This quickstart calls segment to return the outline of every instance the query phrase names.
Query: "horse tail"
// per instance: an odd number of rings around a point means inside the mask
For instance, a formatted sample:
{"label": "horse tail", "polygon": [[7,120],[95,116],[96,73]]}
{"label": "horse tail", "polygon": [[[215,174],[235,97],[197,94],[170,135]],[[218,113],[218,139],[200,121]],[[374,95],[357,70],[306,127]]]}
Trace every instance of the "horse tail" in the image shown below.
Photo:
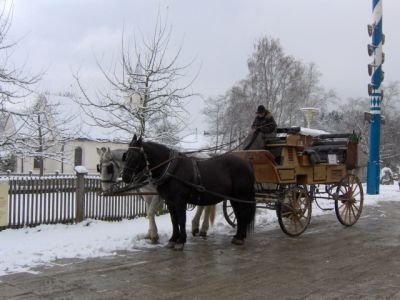
{"label": "horse tail", "polygon": [[249,166],[251,171],[250,176],[252,178],[250,188],[250,197],[254,202],[250,204],[251,209],[251,217],[249,223],[248,222],[247,233],[250,235],[254,233],[255,224],[256,204],[256,197],[255,199],[256,194],[254,184],[255,184],[255,180],[254,169],[252,163],[249,162]]}
{"label": "horse tail", "polygon": [[209,206],[210,211],[209,216],[209,220],[211,225],[213,225],[215,220],[216,212],[216,205],[211,205],[213,206]]}
{"label": "horse tail", "polygon": [[251,235],[254,234],[255,222],[255,218],[253,215],[253,219],[250,222],[247,227],[247,234]]}

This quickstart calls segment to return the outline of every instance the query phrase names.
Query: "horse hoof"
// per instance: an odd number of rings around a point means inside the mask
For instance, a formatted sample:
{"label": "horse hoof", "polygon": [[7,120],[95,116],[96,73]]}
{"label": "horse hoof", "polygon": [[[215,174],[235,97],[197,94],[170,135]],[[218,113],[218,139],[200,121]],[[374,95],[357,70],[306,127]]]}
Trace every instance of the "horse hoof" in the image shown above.
{"label": "horse hoof", "polygon": [[207,232],[201,231],[200,230],[199,236],[205,238],[207,236]]}
{"label": "horse hoof", "polygon": [[174,250],[177,251],[183,251],[184,247],[184,244],[180,244],[179,243],[175,244]]}
{"label": "horse hoof", "polygon": [[159,238],[158,237],[154,237],[149,240],[151,240],[151,244],[158,244],[159,240]]}
{"label": "horse hoof", "polygon": [[169,249],[173,249],[175,246],[175,242],[169,241],[165,247]]}
{"label": "horse hoof", "polygon": [[235,237],[234,237],[231,242],[232,244],[239,245],[244,245],[245,242],[244,239],[239,239]]}
{"label": "horse hoof", "polygon": [[195,237],[198,233],[199,235],[199,229],[197,228],[195,229],[193,229],[192,232],[193,237]]}

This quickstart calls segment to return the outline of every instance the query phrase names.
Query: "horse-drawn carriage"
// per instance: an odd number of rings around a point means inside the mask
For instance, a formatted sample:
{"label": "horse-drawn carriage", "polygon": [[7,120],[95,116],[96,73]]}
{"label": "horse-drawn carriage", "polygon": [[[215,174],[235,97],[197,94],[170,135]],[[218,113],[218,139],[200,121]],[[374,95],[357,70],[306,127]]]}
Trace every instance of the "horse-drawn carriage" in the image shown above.
{"label": "horse-drawn carriage", "polygon": [[261,150],[244,150],[231,152],[209,159],[196,159],[160,144],[152,142],[145,142],[134,136],[127,151],[119,159],[122,165],[117,169],[116,157],[103,152],[100,166],[102,183],[116,183],[123,165],[122,179],[126,183],[132,183],[119,192],[150,185],[164,199],[171,216],[173,232],[167,246],[181,251],[186,240],[186,204],[190,204],[202,206],[213,205],[224,200],[223,205],[224,215],[230,224],[237,227],[237,231],[232,240],[233,244],[242,245],[254,219],[256,207],[261,207],[276,210],[280,226],[284,232],[291,236],[298,236],[307,228],[311,218],[312,202],[318,199],[329,199],[334,201],[337,218],[344,226],[350,226],[357,222],[362,212],[363,198],[363,189],[359,180],[351,171],[355,169],[357,162],[357,151],[358,137],[354,134],[325,134],[314,137],[302,134],[299,128],[281,128],[279,137]]}
{"label": "horse-drawn carriage", "polygon": [[[257,208],[264,208],[276,210],[280,226],[284,232],[290,236],[297,236],[304,232],[310,222],[312,206],[312,202],[321,199],[333,200],[336,214],[339,222],[346,226],[354,225],[361,215],[363,203],[363,188],[357,176],[351,173],[357,166],[357,154],[358,136],[354,134],[326,134],[315,136],[304,135],[300,132],[300,128],[280,128],[276,140],[267,144],[264,150],[248,150],[236,151],[232,153],[251,162],[253,166],[256,183],[256,198]],[[224,215],[228,223],[235,227],[236,222],[231,205],[225,200],[223,206]]]}

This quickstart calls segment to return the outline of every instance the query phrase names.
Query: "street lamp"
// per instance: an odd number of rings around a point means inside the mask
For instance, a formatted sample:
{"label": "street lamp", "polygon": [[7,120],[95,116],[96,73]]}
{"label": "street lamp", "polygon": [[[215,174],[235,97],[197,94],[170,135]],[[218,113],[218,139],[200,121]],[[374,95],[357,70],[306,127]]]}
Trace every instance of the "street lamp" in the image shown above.
{"label": "street lamp", "polygon": [[319,112],[319,110],[318,108],[310,107],[305,107],[300,109],[303,113],[305,117],[308,129],[309,127],[310,129],[311,122],[314,114]]}

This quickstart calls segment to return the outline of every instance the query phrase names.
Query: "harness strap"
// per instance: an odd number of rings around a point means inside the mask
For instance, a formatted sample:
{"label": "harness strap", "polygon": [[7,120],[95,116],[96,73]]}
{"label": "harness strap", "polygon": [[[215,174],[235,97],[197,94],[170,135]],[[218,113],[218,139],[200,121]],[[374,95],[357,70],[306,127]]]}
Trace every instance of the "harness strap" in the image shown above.
{"label": "harness strap", "polygon": [[233,197],[221,194],[213,191],[207,190],[204,186],[195,184],[191,182],[185,180],[179,177],[172,174],[168,174],[168,176],[169,176],[184,184],[194,188],[199,192],[202,193],[206,193],[225,199],[235,202],[242,203],[252,204],[256,204],[256,202],[255,201],[251,201],[240,199]]}
{"label": "harness strap", "polygon": [[108,191],[101,193],[105,196],[112,195],[117,195],[121,193],[133,190],[137,190],[148,184],[148,182],[143,182],[139,184],[134,183],[120,188],[117,189],[119,190],[115,190]]}
{"label": "harness strap", "polygon": [[194,174],[194,183],[198,185],[201,185],[202,183],[201,175],[198,167],[198,161],[196,159],[192,159],[193,168]]}
{"label": "harness strap", "polygon": [[177,152],[173,150],[171,151],[170,152],[170,157],[169,159],[150,169],[150,172],[155,169],[167,163],[169,163],[168,164],[163,173],[160,177],[156,178],[150,177],[149,180],[152,183],[157,186],[158,185],[162,185],[168,178],[169,180],[169,174],[173,172],[175,169],[177,165]]}

